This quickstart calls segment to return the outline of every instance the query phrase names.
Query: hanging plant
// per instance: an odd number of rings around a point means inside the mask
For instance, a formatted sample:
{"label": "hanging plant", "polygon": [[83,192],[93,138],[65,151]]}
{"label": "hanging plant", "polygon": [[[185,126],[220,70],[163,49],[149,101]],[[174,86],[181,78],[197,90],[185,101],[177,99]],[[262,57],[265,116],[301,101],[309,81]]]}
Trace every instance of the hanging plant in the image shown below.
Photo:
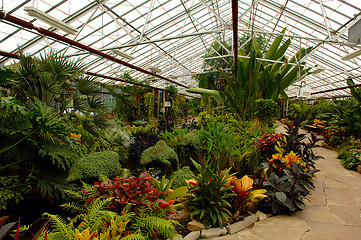
{"label": "hanging plant", "polygon": [[148,117],[153,117],[154,111],[155,96],[154,95],[152,92],[148,92],[144,97],[144,103],[146,108],[147,114],[148,112]]}

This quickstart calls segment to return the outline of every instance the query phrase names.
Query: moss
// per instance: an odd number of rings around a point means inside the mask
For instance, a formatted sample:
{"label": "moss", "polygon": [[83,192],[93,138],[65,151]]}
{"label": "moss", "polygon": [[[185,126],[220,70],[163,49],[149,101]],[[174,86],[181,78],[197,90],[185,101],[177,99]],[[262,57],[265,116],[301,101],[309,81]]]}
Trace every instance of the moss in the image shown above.
{"label": "moss", "polygon": [[198,131],[194,130],[184,135],[181,141],[180,145],[185,146],[189,146],[196,147],[200,144],[200,140],[198,135]]}
{"label": "moss", "polygon": [[174,178],[173,184],[172,185],[172,189],[176,189],[181,186],[185,186],[187,185],[184,179],[193,179],[195,178],[195,174],[192,172],[188,166],[186,166],[176,171],[171,174],[170,179]]}
{"label": "moss", "polygon": [[97,152],[88,154],[79,159],[71,168],[69,172],[69,175],[67,179],[68,182],[79,180],[88,179],[96,179],[101,180],[117,176],[122,175],[122,170],[121,166],[119,162],[119,156],[117,153],[110,151],[103,151],[101,152]]}
{"label": "moss", "polygon": [[154,146],[150,147],[145,150],[144,151],[141,156],[140,161],[141,164],[147,167],[168,167],[177,168],[178,164],[178,157],[176,153],[172,148],[168,146],[164,140],[159,140]]}

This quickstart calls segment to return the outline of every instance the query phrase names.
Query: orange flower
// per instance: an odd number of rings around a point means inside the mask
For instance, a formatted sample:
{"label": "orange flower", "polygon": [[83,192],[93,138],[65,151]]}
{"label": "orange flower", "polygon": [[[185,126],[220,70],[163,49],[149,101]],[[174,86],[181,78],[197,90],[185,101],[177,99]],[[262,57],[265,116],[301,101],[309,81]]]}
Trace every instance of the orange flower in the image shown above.
{"label": "orange flower", "polygon": [[80,132],[79,134],[71,133],[70,134],[71,139],[72,138],[79,139],[81,136]]}

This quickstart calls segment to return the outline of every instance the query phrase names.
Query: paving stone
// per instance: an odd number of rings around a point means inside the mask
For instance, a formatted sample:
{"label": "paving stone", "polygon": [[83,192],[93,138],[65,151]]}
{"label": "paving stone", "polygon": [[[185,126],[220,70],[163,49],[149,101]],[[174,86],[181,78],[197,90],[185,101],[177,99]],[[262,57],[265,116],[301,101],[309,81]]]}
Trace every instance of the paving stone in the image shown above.
{"label": "paving stone", "polygon": [[253,215],[247,217],[242,221],[237,222],[230,225],[226,226],[226,228],[228,232],[228,234],[233,234],[238,232],[246,228],[257,221],[258,218],[257,215],[253,214]]}
{"label": "paving stone", "polygon": [[211,229],[206,229],[201,231],[201,235],[203,235],[207,237],[208,238],[213,238],[225,235],[227,234],[227,229],[225,228],[209,228]]}
{"label": "paving stone", "polygon": [[326,188],[341,189],[351,189],[351,187],[349,185],[339,181],[326,177],[326,179],[324,181]]}
{"label": "paving stone", "polygon": [[326,188],[325,193],[326,191],[327,204],[330,205],[346,205],[357,206],[357,200],[355,195],[355,191],[351,190],[343,189],[332,189]]}
{"label": "paving stone", "polygon": [[228,235],[216,238],[207,238],[207,240],[267,240],[264,238],[259,236],[254,233],[253,233],[251,229],[246,229],[244,230],[232,235]]}
{"label": "paving stone", "polygon": [[316,206],[315,206],[310,205],[306,207],[306,210],[302,211],[296,213],[297,216],[304,220],[311,221],[326,223],[340,224],[344,223],[334,214],[332,212],[328,207]]}
{"label": "paving stone", "polygon": [[199,238],[201,233],[200,231],[195,231],[191,232],[182,239],[186,240],[195,240]]}
{"label": "paving stone", "polygon": [[306,221],[302,219],[295,215],[289,216],[280,215],[266,219],[266,220],[255,223],[253,228],[251,229],[253,233],[262,238],[269,240],[289,240],[293,239],[298,240],[310,229],[307,225]]}
{"label": "paving stone", "polygon": [[[312,239],[324,239],[327,240],[331,239],[344,240],[353,240],[360,239],[361,228],[358,226],[349,226],[332,224],[326,223],[315,222],[309,221],[308,225],[310,228],[309,236],[308,240]],[[322,236],[318,238],[314,238],[319,236]],[[312,238],[309,238],[313,236],[316,236]]]}
{"label": "paving stone", "polygon": [[352,225],[361,226],[361,220],[360,216],[361,212],[358,208],[355,208],[355,206],[344,206],[332,205],[328,207],[331,209],[331,210],[333,214],[334,214],[343,221],[345,225]]}

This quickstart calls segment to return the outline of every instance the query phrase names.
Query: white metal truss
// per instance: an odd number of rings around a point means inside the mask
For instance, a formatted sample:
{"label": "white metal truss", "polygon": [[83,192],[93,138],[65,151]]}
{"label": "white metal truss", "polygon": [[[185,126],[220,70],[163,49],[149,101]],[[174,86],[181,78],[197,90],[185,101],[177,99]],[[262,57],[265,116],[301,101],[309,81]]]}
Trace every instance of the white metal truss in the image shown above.
{"label": "white metal truss", "polygon": [[[202,68],[205,53],[212,49],[211,44],[216,41],[222,45],[221,39],[228,39],[232,37],[231,5],[229,0],[106,0],[4,0],[1,9],[5,12],[57,33],[108,54],[112,54],[111,49],[120,49],[136,58],[130,64],[146,69],[154,65],[162,70],[159,74],[191,87],[198,86],[194,76],[206,71]],[[361,84],[360,56],[348,61],[341,61],[342,57],[361,48],[361,46],[347,41],[348,30],[361,19],[361,1],[349,0],[251,0],[239,1],[238,14],[239,36],[252,30],[254,34],[263,36],[271,42],[275,37],[279,36],[282,29],[288,27],[283,39],[292,38],[292,43],[286,54],[289,58],[301,47],[313,47],[312,51],[302,60],[305,65],[313,69],[322,68],[324,72],[308,75],[305,79],[314,92],[346,86],[346,79],[351,76],[357,84]],[[34,31],[23,29],[0,19],[0,50],[16,54],[19,50],[35,56],[50,49],[57,50],[70,58],[74,58],[84,62],[88,70],[111,76],[117,77],[126,72],[130,73],[132,77],[141,81],[147,79],[146,75],[68,44],[46,37]],[[26,15],[23,10],[25,6],[34,6],[58,19],[67,23],[78,29],[78,34],[74,37]],[[318,96],[339,96],[350,95],[348,89],[326,93]],[[14,61],[0,55],[0,65],[8,65]],[[289,96],[295,95],[298,83],[288,89]],[[216,58],[231,57],[233,51],[224,46],[228,54]],[[153,84],[161,88],[167,82],[162,80]],[[256,14],[250,18],[251,13]]]}

